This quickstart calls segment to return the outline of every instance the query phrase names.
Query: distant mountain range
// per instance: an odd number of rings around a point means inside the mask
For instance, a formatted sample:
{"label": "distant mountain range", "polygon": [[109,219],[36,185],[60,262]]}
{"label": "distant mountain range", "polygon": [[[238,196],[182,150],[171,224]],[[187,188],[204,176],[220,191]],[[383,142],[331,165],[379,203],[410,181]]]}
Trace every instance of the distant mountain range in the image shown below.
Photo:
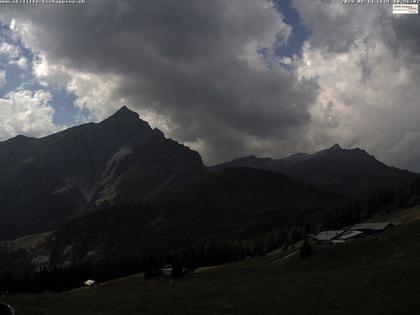
{"label": "distant mountain range", "polygon": [[[135,113],[124,107],[102,122],[82,125],[39,139],[20,136],[0,143],[0,240],[11,239],[34,233],[53,231],[45,236],[45,244],[31,254],[34,261],[52,261],[57,264],[69,264],[86,258],[132,253],[143,254],[159,250],[168,252],[185,248],[199,241],[252,239],[273,229],[284,231],[295,225],[301,226],[320,221],[327,212],[353,195],[361,192],[401,184],[417,178],[417,174],[387,166],[360,149],[344,150],[337,145],[314,154],[298,154],[282,159],[246,157],[209,168],[204,165],[199,154],[185,146],[165,137],[161,131],[152,128]],[[8,256],[0,251],[0,261],[11,261]],[[27,262],[29,255],[25,252],[16,256]]]}
{"label": "distant mountain range", "polygon": [[349,150],[343,149],[337,144],[332,147],[313,154],[298,153],[286,158],[279,159],[263,158],[259,158],[252,156],[235,159],[229,162],[218,165],[211,168],[214,171],[219,171],[223,169],[234,167],[249,167],[279,172],[315,186],[322,189],[348,195],[352,195],[409,182],[418,177],[418,174],[388,166],[378,160],[373,156],[369,155],[366,151],[357,148]]}

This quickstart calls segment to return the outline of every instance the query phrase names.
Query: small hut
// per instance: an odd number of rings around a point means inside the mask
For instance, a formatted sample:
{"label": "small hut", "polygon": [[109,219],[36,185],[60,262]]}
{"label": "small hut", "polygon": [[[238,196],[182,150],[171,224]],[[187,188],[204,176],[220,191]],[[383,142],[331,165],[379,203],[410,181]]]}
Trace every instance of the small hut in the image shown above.
{"label": "small hut", "polygon": [[85,280],[84,285],[87,287],[97,287],[98,285],[99,284],[95,281],[90,279],[86,281]]}
{"label": "small hut", "polygon": [[173,275],[172,274],[173,266],[169,264],[164,266],[161,269],[162,275],[169,276]]}
{"label": "small hut", "polygon": [[333,240],[337,239],[340,235],[344,233],[344,230],[336,230],[332,231],[323,231],[317,234],[314,238],[315,242],[316,241],[323,246],[327,246],[331,245]]}
{"label": "small hut", "polygon": [[362,231],[366,233],[380,233],[384,231],[388,228],[392,226],[393,225],[389,222],[380,222],[376,223],[361,223],[354,225],[349,229],[354,230]]}

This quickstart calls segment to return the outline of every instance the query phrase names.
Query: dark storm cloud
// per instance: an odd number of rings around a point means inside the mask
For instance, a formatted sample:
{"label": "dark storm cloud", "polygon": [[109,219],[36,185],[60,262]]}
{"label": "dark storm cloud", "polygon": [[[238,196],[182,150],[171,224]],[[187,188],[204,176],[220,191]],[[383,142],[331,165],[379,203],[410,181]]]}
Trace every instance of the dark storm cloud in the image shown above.
{"label": "dark storm cloud", "polygon": [[17,22],[26,22],[32,28],[26,41],[29,46],[45,55],[51,63],[63,65],[68,68],[100,74],[118,74],[123,78],[117,93],[139,109],[149,109],[164,116],[171,130],[171,136],[181,141],[197,143],[208,161],[220,161],[240,154],[255,153],[256,148],[250,146],[249,138],[275,142],[291,137],[310,120],[308,108],[317,94],[317,85],[311,81],[300,81],[292,74],[278,68],[267,68],[255,52],[258,48],[265,48],[271,51],[287,39],[291,27],[282,22],[281,15],[265,1],[242,0],[224,1],[185,0],[181,1],[165,0],[91,1],[86,6],[72,7],[55,7],[47,6],[22,9],[9,8],[12,12],[3,13],[3,18],[14,17]]}

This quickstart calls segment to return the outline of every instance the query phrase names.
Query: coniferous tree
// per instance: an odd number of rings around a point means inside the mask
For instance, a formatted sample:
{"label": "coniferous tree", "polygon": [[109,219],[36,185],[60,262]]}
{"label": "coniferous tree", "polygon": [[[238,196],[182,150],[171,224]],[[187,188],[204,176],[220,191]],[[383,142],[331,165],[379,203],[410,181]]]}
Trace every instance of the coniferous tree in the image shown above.
{"label": "coniferous tree", "polygon": [[302,246],[300,250],[300,257],[303,259],[312,255],[313,251],[311,246],[307,239],[305,239]]}
{"label": "coniferous tree", "polygon": [[178,258],[176,258],[173,260],[171,276],[177,278],[182,277],[183,275],[182,265],[181,264]]}
{"label": "coniferous tree", "polygon": [[154,257],[152,256],[151,256],[146,260],[144,274],[144,279],[147,280],[157,276],[158,274],[158,265]]}

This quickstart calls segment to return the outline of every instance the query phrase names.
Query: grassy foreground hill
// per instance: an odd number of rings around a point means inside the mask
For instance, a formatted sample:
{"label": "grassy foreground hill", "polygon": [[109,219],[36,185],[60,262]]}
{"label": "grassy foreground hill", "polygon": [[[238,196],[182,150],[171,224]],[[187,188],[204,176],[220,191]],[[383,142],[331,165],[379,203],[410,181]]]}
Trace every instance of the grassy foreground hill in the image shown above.
{"label": "grassy foreground hill", "polygon": [[[198,275],[190,276],[175,280],[163,277],[145,282],[141,274],[105,283],[96,288],[82,288],[59,294],[49,294],[10,296],[5,296],[0,299],[15,306],[18,314],[81,314],[265,314],[420,314],[420,222],[415,219],[420,208],[410,210],[413,219],[403,226],[397,226],[380,235],[363,238],[348,244],[327,249],[317,249],[312,257],[302,260],[295,256],[289,259],[281,260],[286,253],[267,256],[219,266],[202,270]],[[408,212],[401,212],[402,216],[406,217]],[[398,213],[390,219],[398,219]]]}

